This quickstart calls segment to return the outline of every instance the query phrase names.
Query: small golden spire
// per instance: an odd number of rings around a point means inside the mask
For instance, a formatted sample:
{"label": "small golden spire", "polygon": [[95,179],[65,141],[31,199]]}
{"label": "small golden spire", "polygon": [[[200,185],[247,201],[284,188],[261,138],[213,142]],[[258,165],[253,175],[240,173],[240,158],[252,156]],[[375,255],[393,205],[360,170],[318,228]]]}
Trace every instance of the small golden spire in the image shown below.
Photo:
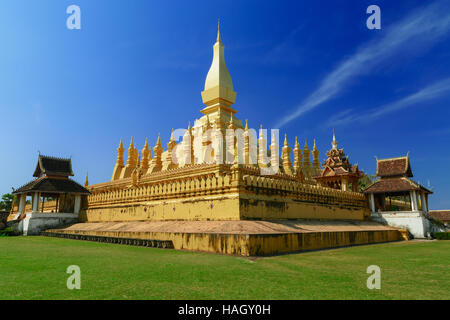
{"label": "small golden spire", "polygon": [[174,129],[172,128],[170,140],[170,142],[174,142],[175,141],[174,134]]}
{"label": "small golden spire", "polygon": [[160,133],[158,133],[158,137],[156,145],[159,146],[161,146],[161,142]]}
{"label": "small golden spire", "polygon": [[286,146],[288,146],[287,136],[286,132],[285,135],[284,146],[288,147]]}
{"label": "small golden spire", "polygon": [[307,144],[307,140],[305,137],[305,144],[304,149],[309,149]]}
{"label": "small golden spire", "polygon": [[248,121],[246,118],[245,125],[245,130],[246,130],[250,129],[248,127]]}
{"label": "small golden spire", "polygon": [[123,149],[123,142],[121,137],[119,145],[119,149]]}
{"label": "small golden spire", "polygon": [[88,177],[88,173],[87,171],[86,176],[84,187],[87,187],[89,184]]}
{"label": "small golden spire", "polygon": [[129,149],[133,149],[134,144],[133,139],[133,135],[131,138]]}
{"label": "small golden spire", "polygon": [[314,139],[314,144],[313,149],[314,151],[317,150],[316,143],[316,139]]}
{"label": "small golden spire", "polygon": [[148,138],[146,138],[145,145],[144,144],[144,149],[147,150],[148,148]]}
{"label": "small golden spire", "polygon": [[295,138],[295,148],[299,148],[299,145],[297,135]]}
{"label": "small golden spire", "polygon": [[272,135],[271,143],[273,144],[276,144],[276,140],[275,133],[273,130]]}

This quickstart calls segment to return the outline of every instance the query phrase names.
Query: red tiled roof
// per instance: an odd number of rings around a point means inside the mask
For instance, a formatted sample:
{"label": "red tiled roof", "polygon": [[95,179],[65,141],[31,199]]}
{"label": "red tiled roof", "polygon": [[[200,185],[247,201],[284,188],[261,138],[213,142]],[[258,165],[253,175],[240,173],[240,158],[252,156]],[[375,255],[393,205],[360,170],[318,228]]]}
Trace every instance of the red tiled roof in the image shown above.
{"label": "red tiled roof", "polygon": [[366,193],[384,193],[405,192],[415,190],[421,190],[427,193],[432,193],[431,191],[418,184],[412,180],[406,177],[392,177],[388,178],[383,178],[375,182],[366,188],[363,192]]}
{"label": "red tiled roof", "polygon": [[36,192],[47,193],[51,194],[54,193],[85,194],[87,195],[91,193],[85,188],[73,180],[68,178],[52,178],[44,177],[42,178],[36,179],[30,182],[16,190],[14,190],[13,194],[21,194],[31,192]]}
{"label": "red tiled roof", "polygon": [[376,174],[380,177],[399,176],[411,177],[413,176],[410,165],[408,156],[404,157],[387,159],[377,160],[377,170]]}
{"label": "red tiled roof", "polygon": [[450,210],[432,210],[428,212],[433,218],[442,222],[450,222]]}

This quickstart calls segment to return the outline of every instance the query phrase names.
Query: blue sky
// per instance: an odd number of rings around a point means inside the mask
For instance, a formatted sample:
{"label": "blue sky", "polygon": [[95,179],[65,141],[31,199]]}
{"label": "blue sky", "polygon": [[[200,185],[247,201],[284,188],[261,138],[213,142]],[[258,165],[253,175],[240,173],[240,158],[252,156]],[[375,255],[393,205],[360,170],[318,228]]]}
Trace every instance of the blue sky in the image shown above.
{"label": "blue sky", "polygon": [[[450,208],[450,174],[446,168],[450,159],[450,7],[449,1],[220,1],[43,1],[8,0],[0,2],[0,97],[2,152],[0,159],[0,193],[8,192],[31,180],[38,153],[72,158],[77,181],[83,182],[87,170],[91,184],[110,180],[115,161],[118,142],[122,136],[127,147],[132,135],[141,149],[147,136],[153,146],[159,131],[165,144],[172,128],[185,128],[188,121],[198,118],[203,107],[200,94],[212,59],[212,46],[216,39],[217,18],[221,19],[221,31],[227,63],[237,95],[235,107],[239,119],[248,119],[251,127],[279,128],[286,133],[292,146],[296,135],[302,140],[316,138],[322,161],[330,147],[332,127],[336,128],[337,139],[352,161],[367,173],[374,174],[377,158],[403,156],[409,151],[415,179],[435,190],[429,201],[432,209]],[[68,30],[66,9],[71,3],[81,7],[81,30]],[[368,30],[366,8],[374,3],[381,8],[381,30]]]}

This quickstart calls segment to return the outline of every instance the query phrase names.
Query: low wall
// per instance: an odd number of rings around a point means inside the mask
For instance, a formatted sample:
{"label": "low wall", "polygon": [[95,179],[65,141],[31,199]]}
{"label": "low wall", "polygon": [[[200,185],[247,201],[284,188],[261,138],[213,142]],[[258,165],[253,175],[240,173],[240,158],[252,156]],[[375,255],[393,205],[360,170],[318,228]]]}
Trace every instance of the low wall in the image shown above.
{"label": "low wall", "polygon": [[136,239],[168,242],[172,243],[174,249],[206,252],[244,256],[261,256],[320,249],[394,241],[403,240],[402,235],[398,230],[348,231],[292,233],[272,234],[231,234],[209,233],[137,232],[108,231],[52,230],[48,230],[42,234],[53,236],[58,234],[62,237],[80,239],[92,240],[88,236],[93,236],[106,242],[121,243],[120,239]]}
{"label": "low wall", "polygon": [[70,213],[27,213],[25,218],[13,225],[14,231],[19,234],[28,235],[39,235],[43,231],[47,229],[61,227],[78,222],[78,214]]}
{"label": "low wall", "polygon": [[395,227],[399,228],[406,229],[416,238],[427,238],[427,232],[430,232],[430,224],[429,222],[421,211],[393,211],[391,212],[372,212],[370,219],[374,221],[382,223]]}

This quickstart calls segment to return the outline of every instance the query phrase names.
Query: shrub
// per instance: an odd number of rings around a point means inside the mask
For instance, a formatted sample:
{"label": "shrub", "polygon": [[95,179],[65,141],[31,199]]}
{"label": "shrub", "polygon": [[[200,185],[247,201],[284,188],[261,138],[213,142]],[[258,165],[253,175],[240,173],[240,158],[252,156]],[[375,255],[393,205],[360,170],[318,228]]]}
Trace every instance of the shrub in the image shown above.
{"label": "shrub", "polygon": [[9,228],[6,228],[2,230],[0,230],[0,237],[9,236],[13,236],[14,234],[13,230],[10,226]]}
{"label": "shrub", "polygon": [[432,236],[434,239],[441,240],[450,240],[450,232],[434,232],[433,234],[432,232]]}

